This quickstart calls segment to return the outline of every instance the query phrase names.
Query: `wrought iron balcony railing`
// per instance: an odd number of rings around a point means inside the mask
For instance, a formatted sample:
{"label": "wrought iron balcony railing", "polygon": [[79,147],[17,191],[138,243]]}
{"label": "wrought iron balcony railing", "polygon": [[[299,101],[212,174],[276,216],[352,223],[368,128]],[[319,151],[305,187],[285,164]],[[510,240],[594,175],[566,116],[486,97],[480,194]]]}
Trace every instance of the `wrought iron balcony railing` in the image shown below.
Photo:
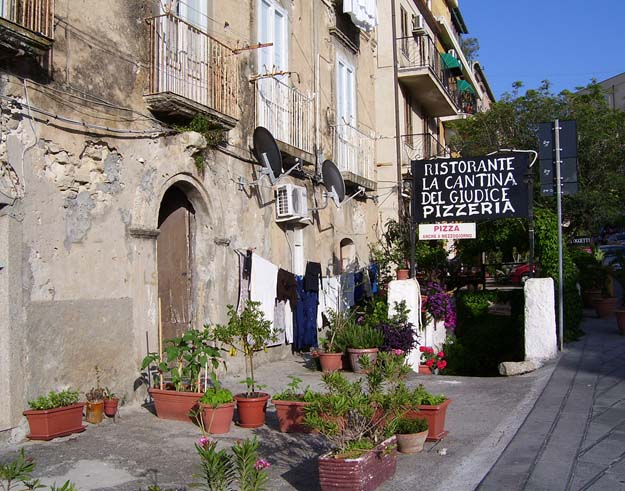
{"label": "wrought iron balcony railing", "polygon": [[53,39],[54,0],[0,0],[0,17],[7,20],[32,32]]}
{"label": "wrought iron balcony railing", "polygon": [[402,160],[402,164],[409,167],[411,160],[423,160],[438,157],[445,157],[449,156],[449,152],[447,148],[441,144],[433,134],[429,133],[402,135],[403,151]]}
{"label": "wrought iron balcony railing", "polygon": [[355,177],[353,180],[355,184],[365,185],[367,183],[359,182],[358,178],[362,178],[371,183],[375,183],[374,167],[375,145],[375,140],[373,134],[364,132],[349,124],[341,124],[333,127],[333,132],[334,150],[333,154],[340,172],[348,174],[347,179],[349,179],[349,173]]}

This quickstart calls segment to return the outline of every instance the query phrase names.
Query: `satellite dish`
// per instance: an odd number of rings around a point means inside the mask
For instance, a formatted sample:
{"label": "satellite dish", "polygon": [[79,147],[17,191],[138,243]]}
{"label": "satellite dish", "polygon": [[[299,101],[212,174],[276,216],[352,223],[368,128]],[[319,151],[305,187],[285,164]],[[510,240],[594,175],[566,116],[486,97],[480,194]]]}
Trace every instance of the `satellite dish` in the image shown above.
{"label": "satellite dish", "polygon": [[255,128],[253,135],[254,152],[257,159],[265,168],[261,171],[261,175],[267,175],[273,185],[282,172],[282,156],[276,141],[270,131],[263,127],[259,126]]}
{"label": "satellite dish", "polygon": [[341,202],[344,200],[346,191],[345,183],[341,174],[337,166],[330,160],[325,160],[322,164],[322,179],[329,196],[335,201],[335,205],[339,207]]}

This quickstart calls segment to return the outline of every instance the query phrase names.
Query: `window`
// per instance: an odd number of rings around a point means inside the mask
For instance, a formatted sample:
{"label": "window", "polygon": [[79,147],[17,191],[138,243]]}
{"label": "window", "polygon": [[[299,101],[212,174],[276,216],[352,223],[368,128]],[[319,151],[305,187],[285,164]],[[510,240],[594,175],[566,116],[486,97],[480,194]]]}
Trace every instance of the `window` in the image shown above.
{"label": "window", "polygon": [[413,115],[412,106],[412,102],[410,94],[404,91],[404,118],[406,139],[406,143],[411,147],[413,146],[413,120],[412,113]]}
{"label": "window", "polygon": [[177,3],[177,15],[183,19],[206,32],[208,29],[208,0],[179,0]]}
{"label": "window", "polygon": [[355,72],[354,67],[343,59],[339,58],[337,62],[337,124],[340,127],[344,125],[356,126],[356,93]]}
{"label": "window", "polygon": [[286,12],[272,0],[260,0],[259,7],[258,39],[259,43],[273,43],[273,46],[262,48],[258,50],[258,71],[261,73],[266,73],[274,71],[288,71],[288,62],[287,19]]}
{"label": "window", "polygon": [[408,44],[409,40],[408,37],[409,33],[408,18],[408,14],[406,10],[402,7],[400,7],[400,31],[401,45],[401,49],[404,54],[408,55]]}

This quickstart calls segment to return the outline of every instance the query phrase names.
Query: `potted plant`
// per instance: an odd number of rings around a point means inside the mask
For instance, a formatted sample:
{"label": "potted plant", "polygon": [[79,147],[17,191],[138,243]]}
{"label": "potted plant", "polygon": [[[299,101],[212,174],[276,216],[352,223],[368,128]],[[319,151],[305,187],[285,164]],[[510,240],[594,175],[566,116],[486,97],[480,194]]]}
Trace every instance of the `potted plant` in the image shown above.
{"label": "potted plant", "polygon": [[381,353],[377,363],[372,364],[365,358],[362,363],[368,372],[365,380],[349,381],[342,372],[323,373],[322,378],[326,391],[317,395],[312,403],[306,406],[304,422],[325,437],[332,446],[333,450],[319,457],[319,476],[322,489],[373,489],[394,475],[396,467],[396,443],[389,422],[393,420],[398,409],[395,394],[409,370],[403,357],[389,353]]}
{"label": "potted plant", "polygon": [[360,360],[364,357],[368,357],[373,364],[376,360],[379,348],[384,342],[384,338],[382,332],[374,327],[363,324],[353,323],[347,327],[344,336],[349,356],[352,369],[355,373],[364,373],[364,369],[361,365]]}
{"label": "potted plant", "polygon": [[326,338],[322,339],[321,344],[322,349],[317,354],[323,373],[339,370],[343,367],[342,358],[346,350],[344,333],[354,322],[352,313],[346,312],[339,312],[329,309],[328,314],[330,324],[329,331]]}
{"label": "potted plant", "polygon": [[445,353],[442,351],[436,351],[433,347],[425,346],[420,346],[419,350],[421,354],[419,370],[419,374],[438,374],[447,367],[447,362],[445,359]]}
{"label": "potted plant", "polygon": [[316,395],[308,386],[302,393],[299,387],[303,380],[290,374],[291,383],[287,384],[287,389],[277,394],[272,397],[272,402],[275,406],[281,432],[302,432],[307,433],[312,430],[304,424],[305,410],[303,409],[315,399]]}
{"label": "potted plant", "polygon": [[396,420],[394,429],[399,452],[409,454],[417,453],[422,451],[428,434],[428,424],[426,418],[416,418],[414,419],[402,417]]}
{"label": "potted plant", "polygon": [[228,433],[233,419],[235,406],[234,399],[231,391],[221,387],[215,374],[211,373],[212,387],[208,388],[199,400],[201,415],[200,423],[204,433],[209,434],[221,434]]}
{"label": "potted plant", "polygon": [[22,412],[29,422],[30,432],[27,437],[34,440],[50,440],[54,438],[84,431],[86,427],[82,425],[82,420],[84,403],[78,402],[79,398],[78,390],[67,389],[59,392],[51,391],[45,396],[41,396],[36,399],[27,401],[31,409]]}
{"label": "potted plant", "polygon": [[[418,345],[418,340],[412,323],[408,322],[408,311],[405,301],[396,303],[395,314],[389,318],[387,315],[382,319],[375,321],[375,328],[382,333],[383,341],[379,347],[380,351],[393,351],[400,350],[407,355]],[[384,301],[384,306],[388,309]]]}
{"label": "potted plant", "polygon": [[208,385],[208,373],[204,373],[203,381],[201,375],[204,367],[216,370],[222,362],[219,349],[212,345],[209,328],[203,330],[189,329],[182,336],[164,340],[165,347],[164,354],[150,353],[143,359],[142,366],[143,371],[157,361],[156,375],[151,382],[155,385],[148,390],[154,401],[156,411],[158,418],[190,421],[190,413],[198,408],[198,400],[202,397],[203,391]]}
{"label": "potted plant", "polygon": [[119,402],[119,398],[107,387],[105,387],[104,392],[104,414],[109,417],[113,417],[117,414],[118,410]]}
{"label": "potted plant", "polygon": [[399,403],[402,407],[403,413],[405,417],[410,419],[425,418],[428,424],[428,432],[427,441],[439,441],[449,434],[445,429],[446,409],[452,401],[443,395],[435,395],[428,392],[423,385],[420,385],[412,391],[407,391],[402,399]]}
{"label": "potted plant", "polygon": [[233,306],[229,305],[228,310],[229,322],[225,325],[216,325],[212,332],[213,340],[230,346],[231,355],[241,351],[244,356],[247,376],[244,382],[247,388],[246,392],[233,396],[236,402],[239,419],[239,425],[246,428],[254,428],[264,425],[267,402],[270,396],[266,393],[256,389],[263,389],[254,379],[254,354],[265,349],[267,343],[276,339],[271,327],[271,322],[265,319],[259,307],[261,303],[248,300],[243,311],[239,314]]}
{"label": "potted plant", "polygon": [[95,388],[91,388],[85,395],[87,401],[86,403],[85,418],[87,422],[94,424],[99,424],[103,418],[104,407],[105,391],[103,388],[97,387]]}

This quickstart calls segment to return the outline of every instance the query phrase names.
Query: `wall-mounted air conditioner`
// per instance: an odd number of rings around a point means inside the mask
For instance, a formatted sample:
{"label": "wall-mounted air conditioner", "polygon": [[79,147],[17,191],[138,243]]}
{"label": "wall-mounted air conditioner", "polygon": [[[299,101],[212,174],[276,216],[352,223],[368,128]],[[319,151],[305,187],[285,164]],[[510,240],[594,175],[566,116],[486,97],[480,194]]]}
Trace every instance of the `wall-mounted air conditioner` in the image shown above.
{"label": "wall-mounted air conditioner", "polygon": [[305,187],[294,185],[289,183],[276,186],[275,192],[276,218],[277,222],[300,220],[308,218],[307,191]]}
{"label": "wall-mounted air conditioner", "polygon": [[419,34],[424,32],[424,20],[422,15],[417,14],[413,14],[412,17],[412,30],[413,34]]}

